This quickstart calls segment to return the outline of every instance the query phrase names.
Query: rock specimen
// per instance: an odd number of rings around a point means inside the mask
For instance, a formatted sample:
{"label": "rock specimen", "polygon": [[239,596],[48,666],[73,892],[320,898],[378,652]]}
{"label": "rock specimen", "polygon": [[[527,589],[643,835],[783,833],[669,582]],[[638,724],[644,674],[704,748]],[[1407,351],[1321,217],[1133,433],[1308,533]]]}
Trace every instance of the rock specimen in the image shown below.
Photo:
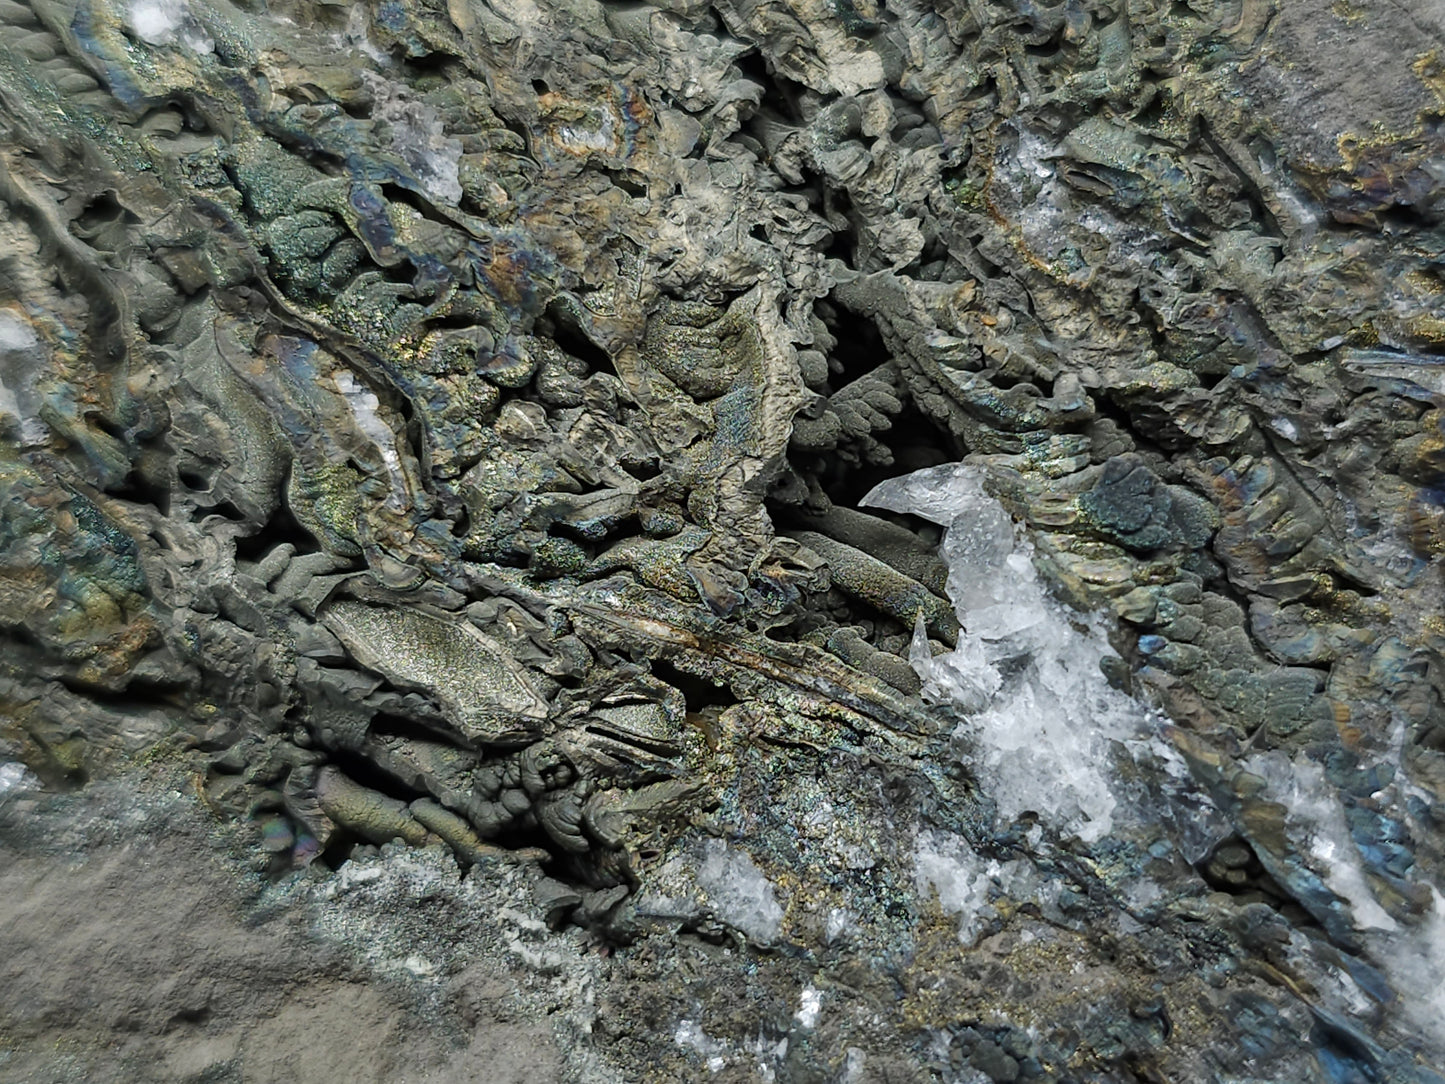
{"label": "rock specimen", "polygon": [[539,915],[591,929],[617,949],[591,1049],[623,1079],[950,1080],[1423,1080],[1443,1052],[1445,739],[1441,555],[1445,547],[1444,19],[1431,8],[1302,0],[678,2],[0,0],[0,742],[51,787],[80,784],[143,755],[194,761],[207,805],[260,825],[274,876],[338,866],[390,840],[447,847],[476,877],[504,852],[533,867]]}

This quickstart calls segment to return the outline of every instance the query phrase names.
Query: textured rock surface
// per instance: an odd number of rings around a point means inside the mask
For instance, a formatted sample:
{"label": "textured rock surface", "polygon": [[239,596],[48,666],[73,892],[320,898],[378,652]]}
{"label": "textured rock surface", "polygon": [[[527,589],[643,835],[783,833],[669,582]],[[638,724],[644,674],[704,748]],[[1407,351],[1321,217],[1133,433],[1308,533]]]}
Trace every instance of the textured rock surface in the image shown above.
{"label": "textured rock surface", "polygon": [[[150,867],[186,913],[239,872],[204,873],[208,847],[252,854],[251,897],[310,916],[340,954],[266,970],[298,932],[214,933],[237,988],[267,991],[257,1017],[145,996],[126,1055],[182,1079],[264,1079],[265,1029],[291,988],[386,1036],[412,1002],[436,1009],[403,1072],[484,1075],[475,1043],[539,1044],[533,1079],[1439,1081],[1445,933],[1442,868],[1445,437],[1441,15],[1428,7],[1315,0],[604,3],[0,0],[0,800],[20,884],[61,897]],[[85,1078],[127,1019],[44,989],[45,907],[20,903],[24,934],[0,1019],[0,1076]],[[37,824],[87,824],[130,785],[140,812],[105,842],[47,849]],[[465,998],[515,982],[514,1035]],[[161,847],[162,825],[198,822],[201,806],[222,825]],[[86,855],[73,891],[41,868],[65,853]],[[371,972],[394,974],[400,994],[336,988]],[[439,946],[416,967],[386,964],[409,944]],[[94,924],[56,958],[79,961]]]}

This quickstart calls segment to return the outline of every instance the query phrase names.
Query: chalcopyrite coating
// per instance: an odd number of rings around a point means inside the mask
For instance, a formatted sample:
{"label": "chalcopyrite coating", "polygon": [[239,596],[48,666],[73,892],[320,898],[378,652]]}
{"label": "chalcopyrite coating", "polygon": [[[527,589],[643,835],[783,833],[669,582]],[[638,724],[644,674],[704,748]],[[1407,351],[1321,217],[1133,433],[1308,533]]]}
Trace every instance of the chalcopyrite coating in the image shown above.
{"label": "chalcopyrite coating", "polygon": [[[1442,1084],[1445,1015],[1445,7],[1383,0],[98,0],[0,0],[0,841],[12,871],[0,908],[0,1080],[980,1081]],[[54,962],[137,952],[136,915],[38,933],[40,888],[61,877],[130,878],[196,944],[145,981],[101,968],[93,1000],[38,979]],[[234,910],[254,932],[203,981],[185,970]],[[395,998],[420,1024],[389,1042],[370,998]],[[284,915],[294,963],[267,946]]]}

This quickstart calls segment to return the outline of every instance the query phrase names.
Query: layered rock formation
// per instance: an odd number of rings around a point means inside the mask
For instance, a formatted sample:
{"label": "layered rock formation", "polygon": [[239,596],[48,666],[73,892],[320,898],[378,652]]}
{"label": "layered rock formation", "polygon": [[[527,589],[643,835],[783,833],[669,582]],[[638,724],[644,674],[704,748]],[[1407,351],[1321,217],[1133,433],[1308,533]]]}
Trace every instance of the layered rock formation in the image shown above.
{"label": "layered rock formation", "polygon": [[[532,886],[534,918],[610,953],[567,1019],[573,1078],[848,1080],[1438,1080],[1445,766],[1440,571],[1444,506],[1441,17],[1393,5],[1249,0],[890,3],[361,3],[0,0],[0,742],[52,791],[140,769],[192,774],[203,806],[249,832],[277,884],[398,860],[397,839],[480,880],[506,869]],[[0,802],[33,781],[9,766]]]}

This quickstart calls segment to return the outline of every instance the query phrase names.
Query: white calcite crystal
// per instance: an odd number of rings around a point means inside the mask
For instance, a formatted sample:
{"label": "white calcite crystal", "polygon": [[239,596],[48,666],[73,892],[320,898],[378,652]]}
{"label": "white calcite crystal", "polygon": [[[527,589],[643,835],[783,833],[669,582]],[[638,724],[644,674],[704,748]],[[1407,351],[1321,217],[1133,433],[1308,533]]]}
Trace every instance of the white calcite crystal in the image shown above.
{"label": "white calcite crystal", "polygon": [[921,833],[915,848],[915,883],[920,893],[925,894],[931,889],[936,893],[940,907],[946,914],[958,916],[960,941],[972,944],[986,916],[985,912],[989,905],[990,865],[978,856],[961,836],[929,831]]}
{"label": "white calcite crystal", "polygon": [[[1367,871],[1367,865],[1350,830],[1338,788],[1331,783],[1323,767],[1301,753],[1292,759],[1277,751],[1249,756],[1243,766],[1267,781],[1266,798],[1285,807],[1285,828],[1309,867],[1323,879],[1328,888],[1346,904],[1365,949],[1366,957],[1383,971],[1393,989],[1401,994],[1403,1011],[1437,1049],[1445,1051],[1445,939],[1445,899],[1434,884],[1416,882],[1422,897],[1429,902],[1418,920],[1409,925],[1398,921],[1384,908]],[[1409,816],[1392,798],[1393,786],[1373,796],[1392,812]]]}
{"label": "white calcite crystal", "polygon": [[1248,770],[1269,781],[1268,797],[1286,807],[1286,826],[1312,869],[1319,874],[1331,890],[1348,904],[1356,929],[1394,930],[1398,925],[1381,906],[1367,882],[1363,860],[1350,834],[1336,788],[1329,783],[1322,767],[1302,754],[1291,760],[1278,751],[1249,757],[1244,763]]}
{"label": "white calcite crystal", "polygon": [[955,734],[976,744],[977,769],[1004,819],[1032,810],[1047,819],[1053,827],[1092,843],[1111,831],[1118,804],[1111,765],[1115,743],[1145,735],[1151,726],[1149,709],[1108,684],[1099,662],[1113,654],[1101,623],[1072,611],[1048,595],[1032,561],[1032,549],[999,502],[984,491],[981,470],[955,463],[884,481],[861,504],[920,516],[947,528],[941,546],[949,567],[947,587],[963,630],[955,650],[934,657],[921,626],[916,631],[909,659],[922,681],[924,698],[955,705],[968,715]]}
{"label": "white calcite crystal", "polygon": [[174,39],[184,19],[184,6],[181,0],[138,0],[130,6],[129,15],[130,26],[140,40],[153,45],[168,44]]}
{"label": "white calcite crystal", "polygon": [[[338,368],[333,376],[337,389],[342,393],[351,409],[358,428],[373,442],[380,452],[389,474],[398,489],[404,489],[405,483],[399,455],[396,448],[396,435],[380,415],[380,402],[376,394],[364,385],[358,382],[349,370]],[[394,494],[394,499],[401,499]]]}
{"label": "white calcite crystal", "polygon": [[447,204],[456,204],[463,196],[459,173],[462,145],[460,141],[445,134],[443,123],[435,109],[415,99],[401,86],[371,72],[362,74],[373,96],[373,118],[389,127],[392,149],[406,164],[432,198]]}
{"label": "white calcite crystal", "polygon": [[1389,954],[1388,970],[1395,986],[1406,998],[1406,1013],[1438,1051],[1445,1051],[1445,977],[1445,898],[1437,887],[1430,886],[1431,909],[1422,923],[1399,941],[1394,951]]}
{"label": "white calcite crystal", "polygon": [[0,762],[0,800],[4,800],[8,796],[37,786],[39,781],[24,765],[18,762]]}
{"label": "white calcite crystal", "polygon": [[810,984],[804,987],[800,995],[800,1006],[794,1017],[799,1026],[810,1030],[816,1027],[821,1011],[823,1000],[822,992]]}
{"label": "white calcite crystal", "polygon": [[0,311],[0,351],[7,352],[28,350],[38,344],[38,337],[29,324],[10,312]]}
{"label": "white calcite crystal", "polygon": [[140,41],[153,46],[169,45],[178,42],[193,52],[204,55],[214,51],[215,43],[211,37],[189,13],[185,0],[135,0],[128,9],[127,18],[130,29]]}
{"label": "white calcite crystal", "polygon": [[32,326],[14,312],[0,309],[0,415],[15,419],[19,426],[18,434],[23,445],[42,443],[49,435],[49,428],[37,415],[39,399],[34,390],[35,377],[44,364],[45,352],[38,336]]}
{"label": "white calcite crystal", "polygon": [[703,860],[696,874],[698,883],[707,893],[716,916],[758,942],[772,942],[780,932],[783,913],[772,884],[746,852],[717,839],[707,839],[703,845]]}
{"label": "white calcite crystal", "polygon": [[1048,913],[1055,911],[1058,883],[1043,878],[1030,862],[1024,859],[1001,861],[978,855],[962,836],[934,830],[919,832],[914,851],[914,883],[920,895],[935,894],[942,912],[958,918],[959,941],[970,946],[975,943],[989,921],[998,915],[992,901],[1004,896],[1014,901],[1032,900]]}

